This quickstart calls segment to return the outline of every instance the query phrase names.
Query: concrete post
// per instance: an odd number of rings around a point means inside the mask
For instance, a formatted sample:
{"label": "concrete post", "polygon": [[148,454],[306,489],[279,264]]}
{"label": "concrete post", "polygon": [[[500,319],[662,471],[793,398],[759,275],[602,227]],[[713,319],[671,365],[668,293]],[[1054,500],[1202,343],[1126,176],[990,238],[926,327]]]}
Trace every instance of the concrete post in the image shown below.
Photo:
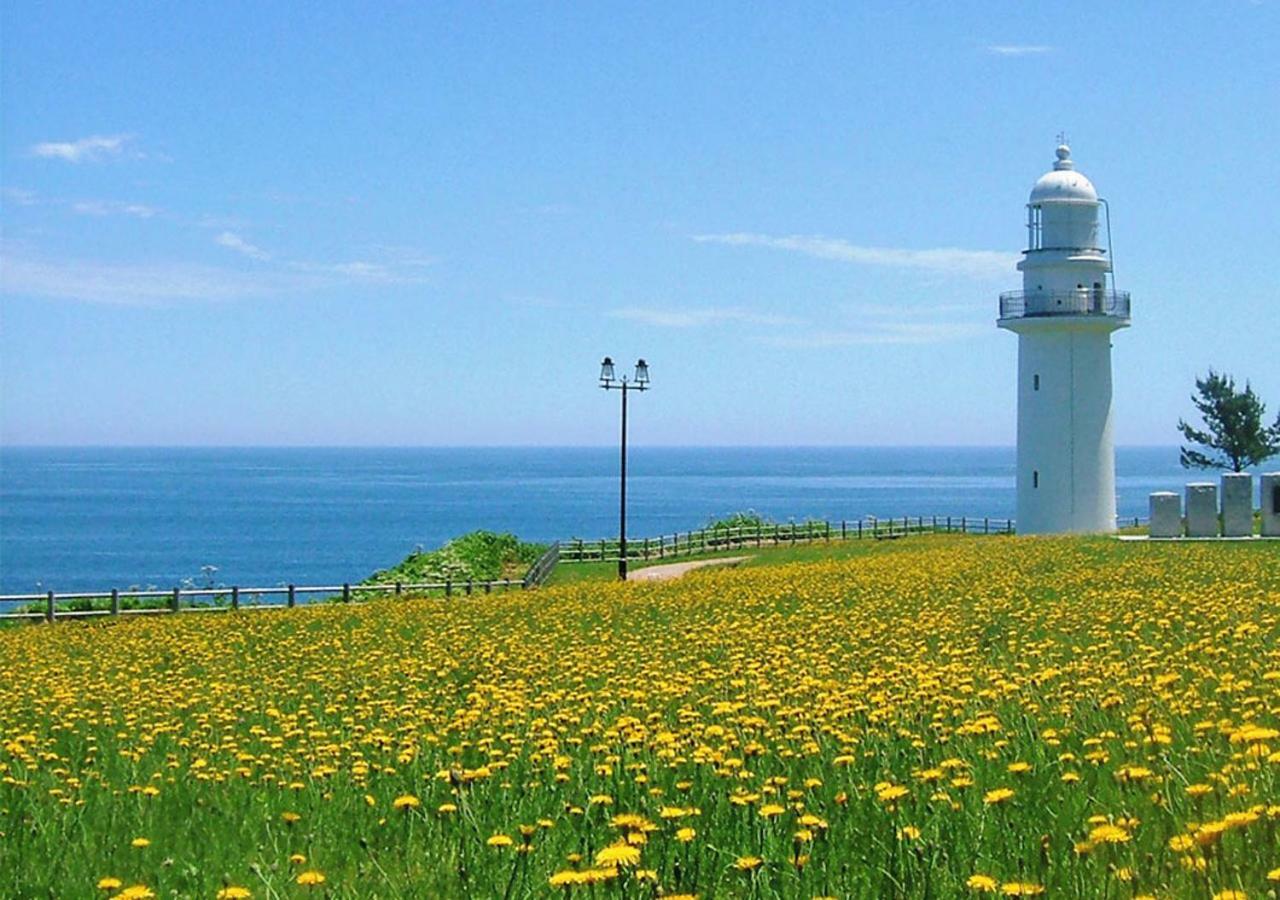
{"label": "concrete post", "polygon": [[1223,535],[1227,537],[1251,536],[1253,527],[1252,513],[1253,485],[1252,475],[1245,473],[1224,473],[1221,477],[1221,503]]}
{"label": "concrete post", "polygon": [[1207,482],[1186,484],[1186,513],[1188,537],[1218,537],[1218,508],[1217,485]]}
{"label": "concrete post", "polygon": [[1175,492],[1154,492],[1149,495],[1149,537],[1154,538],[1176,538],[1182,535],[1181,497]]}
{"label": "concrete post", "polygon": [[1280,472],[1265,473],[1260,477],[1261,493],[1262,528],[1261,532],[1263,536],[1274,537],[1280,537]]}

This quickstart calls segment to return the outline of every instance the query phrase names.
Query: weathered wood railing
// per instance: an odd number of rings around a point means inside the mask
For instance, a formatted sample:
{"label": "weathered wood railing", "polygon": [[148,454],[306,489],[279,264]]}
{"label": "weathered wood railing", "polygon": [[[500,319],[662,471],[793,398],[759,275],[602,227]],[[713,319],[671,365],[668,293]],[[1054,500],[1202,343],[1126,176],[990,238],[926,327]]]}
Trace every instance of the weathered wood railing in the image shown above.
{"label": "weathered wood railing", "polygon": [[[596,562],[617,562],[620,552],[617,538],[593,540],[575,539],[553,542],[521,580],[407,582],[310,586],[173,588],[169,590],[138,590],[0,595],[0,604],[26,603],[28,608],[0,612],[0,619],[48,619],[215,611],[292,608],[302,596],[332,602],[359,602],[383,595],[451,596],[537,588],[547,582],[557,565]],[[1013,519],[963,516],[907,516],[892,518],[867,517],[856,520],[759,523],[723,528],[707,528],[627,541],[627,560],[648,560],[708,554],[752,547],[865,539],[883,540],[924,533],[1013,534],[1016,526]],[[166,601],[142,606],[127,606],[128,601]],[[58,603],[84,605],[89,608],[58,609]],[[1125,528],[1130,520],[1124,517],[1117,523]],[[1137,528],[1142,520],[1134,516],[1132,525]]]}
{"label": "weathered wood railing", "polygon": [[[959,533],[1012,534],[1014,529],[1013,520],[1000,518],[957,516],[906,516],[889,519],[870,518],[836,521],[818,520],[795,523],[765,523],[677,532],[650,538],[628,538],[627,545],[627,560],[646,560],[698,555],[752,547],[862,539],[885,539],[923,533]],[[619,542],[615,537],[594,540],[576,539],[559,542],[559,562],[564,564],[617,561],[620,555]]]}
{"label": "weathered wood railing", "polygon": [[[327,585],[291,585],[271,587],[241,587],[175,588],[168,590],[113,590],[109,591],[0,595],[0,603],[26,603],[28,609],[0,612],[0,619],[53,619],[105,616],[291,608],[298,604],[299,598],[342,603],[362,602],[378,596],[467,596],[526,589],[533,586],[525,580],[505,579],[479,581],[446,579],[442,581]],[[131,601],[160,601],[164,602],[131,607],[124,605]],[[59,609],[59,604],[86,605],[90,608]],[[203,597],[207,602],[194,602]]]}

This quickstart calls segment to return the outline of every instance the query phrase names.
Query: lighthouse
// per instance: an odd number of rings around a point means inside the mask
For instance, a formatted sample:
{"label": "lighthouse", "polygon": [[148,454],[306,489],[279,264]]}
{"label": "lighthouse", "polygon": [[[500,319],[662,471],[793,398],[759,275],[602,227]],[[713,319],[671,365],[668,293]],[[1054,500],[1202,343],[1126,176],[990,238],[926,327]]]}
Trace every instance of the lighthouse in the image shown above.
{"label": "lighthouse", "polygon": [[[1036,181],[1027,204],[1027,247],[1016,267],[1023,273],[1023,290],[1000,294],[998,326],[1018,335],[1017,434],[1016,490],[1018,532],[1024,534],[1112,532],[1116,527],[1115,471],[1112,398],[1111,334],[1130,324],[1130,295],[1113,289],[1109,212],[1090,180],[1077,171],[1065,138],[1060,138],[1053,169]],[[1105,244],[1099,213],[1106,210]]]}

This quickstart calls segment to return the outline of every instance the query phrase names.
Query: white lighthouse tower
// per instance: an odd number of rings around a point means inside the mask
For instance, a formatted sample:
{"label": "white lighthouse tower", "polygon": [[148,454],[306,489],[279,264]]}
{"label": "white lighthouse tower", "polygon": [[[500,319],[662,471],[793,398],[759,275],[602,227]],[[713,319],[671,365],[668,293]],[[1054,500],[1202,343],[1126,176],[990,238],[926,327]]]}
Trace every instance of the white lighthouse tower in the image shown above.
{"label": "white lighthouse tower", "polygon": [[1027,207],[1028,244],[1018,268],[1023,274],[1023,291],[1000,294],[998,326],[1018,334],[1017,443],[1017,530],[1022,534],[1114,531],[1116,526],[1115,472],[1112,405],[1111,333],[1130,324],[1129,293],[1115,291],[1109,277],[1112,270],[1110,247],[1104,247],[1099,227],[1100,198],[1091,182],[1076,170],[1068,147],[1062,137],[1054,167],[1034,184]]}

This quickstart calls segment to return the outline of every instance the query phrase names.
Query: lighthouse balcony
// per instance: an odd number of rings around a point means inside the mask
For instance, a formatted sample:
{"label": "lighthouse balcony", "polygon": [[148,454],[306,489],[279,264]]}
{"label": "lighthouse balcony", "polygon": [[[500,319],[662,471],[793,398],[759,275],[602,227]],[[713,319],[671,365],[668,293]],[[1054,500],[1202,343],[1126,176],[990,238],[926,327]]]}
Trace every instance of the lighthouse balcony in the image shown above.
{"label": "lighthouse balcony", "polygon": [[1121,291],[1083,288],[1078,290],[1060,291],[1018,291],[1001,293],[999,297],[999,319],[1016,319],[1037,317],[1072,316],[1106,317],[1125,320],[1130,319],[1130,293]]}

